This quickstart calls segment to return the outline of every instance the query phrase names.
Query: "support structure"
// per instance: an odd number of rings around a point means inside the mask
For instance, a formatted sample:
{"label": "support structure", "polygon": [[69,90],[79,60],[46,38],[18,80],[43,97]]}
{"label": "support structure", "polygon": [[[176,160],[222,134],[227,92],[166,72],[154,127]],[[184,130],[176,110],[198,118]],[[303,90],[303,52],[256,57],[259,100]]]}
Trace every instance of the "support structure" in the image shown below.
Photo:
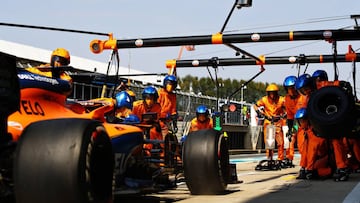
{"label": "support structure", "polygon": [[[261,62],[256,61],[255,59],[249,58],[218,58],[217,63],[218,61],[218,66],[253,65],[264,65],[287,64],[296,64],[319,63],[334,63],[334,55],[311,55],[307,56],[303,55],[298,56],[286,56],[268,57],[260,56]],[[171,67],[204,67],[211,66],[212,61],[208,59],[194,59],[190,60],[166,60],[166,67],[170,68]],[[360,61],[360,53],[351,53],[353,52],[345,54],[336,56],[336,62],[351,62],[356,61],[356,62]]]}
{"label": "support structure", "polygon": [[93,40],[90,44],[90,48],[93,53],[100,53],[104,50],[109,49],[119,49],[153,47],[177,46],[186,45],[195,45],[218,44],[245,43],[273,42],[288,41],[320,40],[325,40],[330,42],[335,41],[343,41],[360,40],[360,30],[307,30],[303,31],[272,32],[256,33],[232,34],[224,34],[218,33],[210,35],[185,36],[179,37],[168,37],[136,39],[130,39],[118,40],[110,36],[108,40]]}

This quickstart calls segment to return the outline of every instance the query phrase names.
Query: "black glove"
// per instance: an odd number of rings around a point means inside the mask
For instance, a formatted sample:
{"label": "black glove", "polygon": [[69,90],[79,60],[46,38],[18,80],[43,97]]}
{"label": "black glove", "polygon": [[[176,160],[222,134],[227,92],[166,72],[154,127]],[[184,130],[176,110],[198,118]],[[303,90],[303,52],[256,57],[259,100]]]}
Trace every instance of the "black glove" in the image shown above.
{"label": "black glove", "polygon": [[293,129],[294,120],[290,119],[287,119],[287,125],[290,133],[291,131],[292,133]]}
{"label": "black glove", "polygon": [[178,114],[173,114],[169,117],[171,117],[171,120],[177,120],[178,118]]}
{"label": "black glove", "polygon": [[261,113],[259,109],[257,109],[256,112],[258,117],[262,117],[263,115],[262,111]]}

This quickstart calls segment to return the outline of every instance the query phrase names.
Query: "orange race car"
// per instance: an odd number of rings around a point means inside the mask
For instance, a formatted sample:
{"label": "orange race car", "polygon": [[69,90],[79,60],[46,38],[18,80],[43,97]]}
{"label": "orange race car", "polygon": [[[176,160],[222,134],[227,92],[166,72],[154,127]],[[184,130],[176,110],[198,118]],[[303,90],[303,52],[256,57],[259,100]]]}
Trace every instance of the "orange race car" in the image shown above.
{"label": "orange race car", "polygon": [[[11,73],[8,78],[0,78],[0,82],[12,80],[13,85],[5,85],[1,82],[3,93],[14,93],[13,97],[3,97],[2,119],[7,121],[0,138],[0,199],[15,199],[20,202],[110,202],[120,194],[129,193],[152,192],[176,187],[179,174],[185,173],[186,183],[193,194],[216,194],[224,192],[230,177],[228,150],[225,137],[218,131],[212,129],[198,132],[187,138],[181,151],[182,157],[176,154],[180,147],[176,138],[171,132],[164,140],[164,148],[154,149],[150,156],[144,152],[143,146],[147,143],[156,144],[156,141],[147,140],[144,132],[152,125],[142,123],[125,120],[121,123],[110,123],[106,117],[114,111],[116,100],[112,98],[101,98],[78,102],[71,102],[67,101],[67,95],[71,88],[71,82],[55,77],[51,77],[39,74],[20,68],[15,68],[15,63],[3,63],[4,57],[11,60],[16,61],[16,57],[1,54],[0,63],[0,70],[6,70]],[[53,68],[49,67],[48,71],[63,71],[62,67]],[[164,151],[164,156],[159,156],[159,151]],[[206,177],[202,174],[207,171]],[[208,147],[198,147],[200,145]]]}

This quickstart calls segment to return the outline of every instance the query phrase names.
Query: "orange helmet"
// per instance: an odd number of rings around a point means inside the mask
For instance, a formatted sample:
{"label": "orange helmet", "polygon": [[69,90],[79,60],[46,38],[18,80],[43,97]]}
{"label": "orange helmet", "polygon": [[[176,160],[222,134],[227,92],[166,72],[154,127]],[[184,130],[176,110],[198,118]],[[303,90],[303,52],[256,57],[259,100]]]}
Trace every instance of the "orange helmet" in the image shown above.
{"label": "orange helmet", "polygon": [[62,48],[58,48],[54,50],[51,55],[51,66],[53,66],[56,61],[60,63],[62,65],[69,65],[70,63],[70,55],[68,51],[66,49]]}
{"label": "orange helmet", "polygon": [[275,84],[271,84],[267,86],[269,87],[266,88],[266,92],[277,91],[279,91],[279,87]]}

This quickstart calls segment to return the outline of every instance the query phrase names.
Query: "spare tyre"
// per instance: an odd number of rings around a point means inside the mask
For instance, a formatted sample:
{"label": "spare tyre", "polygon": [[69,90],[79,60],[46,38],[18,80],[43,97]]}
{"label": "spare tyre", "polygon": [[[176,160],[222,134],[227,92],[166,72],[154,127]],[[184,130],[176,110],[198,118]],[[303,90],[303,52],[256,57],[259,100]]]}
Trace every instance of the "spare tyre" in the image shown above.
{"label": "spare tyre", "polygon": [[307,107],[307,110],[310,122],[317,136],[327,138],[339,138],[345,136],[350,135],[354,125],[354,104],[355,104],[353,96],[344,91],[341,87],[335,86],[328,86],[320,89],[311,94]]}
{"label": "spare tyre", "polygon": [[114,159],[112,150],[111,141],[101,123],[93,120],[81,119],[57,119],[36,122],[29,125],[24,131],[20,139],[16,150],[14,166],[14,186],[16,202],[48,202],[57,203],[110,202],[112,198],[112,186]]}
{"label": "spare tyre", "polygon": [[183,147],[183,160],[184,174],[187,186],[192,195],[210,195],[221,194],[225,192],[230,175],[229,156],[227,139],[220,132],[213,129],[206,129],[204,130],[194,131],[188,135]]}

